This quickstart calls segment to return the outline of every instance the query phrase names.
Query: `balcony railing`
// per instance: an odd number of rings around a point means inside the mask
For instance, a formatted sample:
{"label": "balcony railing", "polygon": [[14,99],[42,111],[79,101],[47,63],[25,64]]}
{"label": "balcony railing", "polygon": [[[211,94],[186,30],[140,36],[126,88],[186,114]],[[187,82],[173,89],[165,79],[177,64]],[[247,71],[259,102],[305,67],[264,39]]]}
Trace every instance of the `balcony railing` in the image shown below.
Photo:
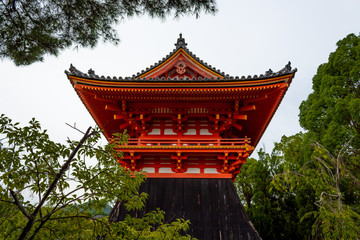
{"label": "balcony railing", "polygon": [[153,147],[160,146],[180,146],[178,147],[185,146],[241,146],[246,144],[250,144],[250,138],[243,138],[209,139],[182,139],[176,138],[162,139],[164,138],[158,139],[151,139],[133,138],[129,138],[128,141],[127,146],[155,146]]}

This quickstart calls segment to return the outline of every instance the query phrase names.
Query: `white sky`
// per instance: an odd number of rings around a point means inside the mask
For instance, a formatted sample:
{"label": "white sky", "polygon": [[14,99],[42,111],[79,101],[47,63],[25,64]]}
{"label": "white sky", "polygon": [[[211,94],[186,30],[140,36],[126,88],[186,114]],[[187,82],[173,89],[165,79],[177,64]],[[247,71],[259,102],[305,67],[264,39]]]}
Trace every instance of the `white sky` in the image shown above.
{"label": "white sky", "polygon": [[218,2],[219,11],[215,16],[203,14],[198,20],[193,16],[185,17],[175,20],[171,17],[164,21],[145,17],[128,19],[117,27],[122,42],[117,46],[106,44],[100,44],[93,49],[66,50],[57,57],[46,56],[44,61],[24,67],[17,67],[8,60],[0,61],[0,113],[4,113],[15,121],[25,124],[34,116],[55,141],[65,142],[65,138],[78,139],[82,136],[64,123],[76,123],[78,127],[85,130],[89,126],[93,126],[94,122],[76,94],[64,73],[71,63],[78,69],[85,72],[92,67],[98,75],[113,76],[131,76],[160,60],[173,50],[178,34],[182,33],[190,50],[203,60],[228,74],[235,76],[262,74],[270,68],[274,71],[278,71],[291,61],[293,67],[299,68],[295,78],[279,108],[257,147],[265,147],[267,151],[271,150],[274,142],[279,141],[282,135],[293,135],[301,130],[298,122],[299,104],[311,93],[312,78],[320,64],[326,62],[330,53],[336,49],[336,42],[350,33],[360,34],[360,0],[272,0],[231,0]]}

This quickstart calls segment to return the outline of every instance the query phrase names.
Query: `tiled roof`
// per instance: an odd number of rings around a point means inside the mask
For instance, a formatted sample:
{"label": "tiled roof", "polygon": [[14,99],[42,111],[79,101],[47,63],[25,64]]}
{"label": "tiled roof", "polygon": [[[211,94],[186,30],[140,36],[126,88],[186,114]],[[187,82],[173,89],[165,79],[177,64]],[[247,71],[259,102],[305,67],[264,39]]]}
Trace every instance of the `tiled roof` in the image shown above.
{"label": "tiled roof", "polygon": [[230,75],[227,75],[223,72],[220,71],[220,69],[216,69],[216,68],[210,65],[206,62],[205,62],[198,57],[187,48],[187,44],[182,36],[182,34],[180,33],[176,43],[173,45],[175,45],[175,49],[164,57],[164,58],[148,68],[139,72],[135,75],[133,75],[134,78],[138,77],[155,68],[160,65],[167,60],[175,53],[181,48],[182,49],[193,58],[205,67],[211,70],[224,77],[228,76]]}
{"label": "tiled roof", "polygon": [[[77,69],[71,64],[68,72],[65,70],[65,74],[80,77],[90,79],[107,81],[126,82],[130,81],[137,82],[148,81],[161,82],[170,81],[185,82],[208,81],[222,81],[247,80],[245,81],[254,80],[259,80],[268,78],[272,78],[294,73],[298,70],[296,68],[292,69],[290,61],[282,70],[275,72],[270,69],[263,74],[251,76],[251,75],[239,77],[237,76],[230,76],[213,67],[200,59],[187,48],[187,44],[181,33],[175,44],[175,49],[167,55],[161,60],[142,71],[135,74],[130,77],[120,77],[100,76],[96,74],[94,70],[90,69],[89,68],[88,73],[84,73]],[[215,78],[204,78],[200,77],[196,79],[197,78],[182,78],[178,79],[161,77],[163,78],[143,78],[139,77],[157,67],[169,59],[173,54],[177,52],[180,48],[205,67],[224,77],[222,78],[219,77]]]}

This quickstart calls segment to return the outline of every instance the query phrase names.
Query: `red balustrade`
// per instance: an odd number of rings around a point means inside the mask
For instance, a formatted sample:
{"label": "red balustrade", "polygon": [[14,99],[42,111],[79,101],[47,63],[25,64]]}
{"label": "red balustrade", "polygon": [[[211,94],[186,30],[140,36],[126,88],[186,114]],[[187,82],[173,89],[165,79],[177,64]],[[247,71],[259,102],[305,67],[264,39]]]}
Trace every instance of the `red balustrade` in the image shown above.
{"label": "red balustrade", "polygon": [[130,138],[129,140],[128,138],[128,143],[123,145],[134,146],[239,146],[247,144],[250,144],[250,138],[239,138],[213,139],[203,139],[205,138],[199,139],[189,139],[173,138],[163,139],[165,138],[157,139],[150,139],[134,138]]}

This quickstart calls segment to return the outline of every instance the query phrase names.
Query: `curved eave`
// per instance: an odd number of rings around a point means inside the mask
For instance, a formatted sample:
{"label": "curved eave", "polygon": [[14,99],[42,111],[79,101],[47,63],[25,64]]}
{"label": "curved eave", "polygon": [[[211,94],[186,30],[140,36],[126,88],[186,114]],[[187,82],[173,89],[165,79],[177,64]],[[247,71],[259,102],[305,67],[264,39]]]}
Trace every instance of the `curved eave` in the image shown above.
{"label": "curved eave", "polygon": [[265,78],[249,79],[243,80],[227,79],[217,80],[213,79],[209,79],[201,81],[197,80],[189,80],[167,81],[144,81],[140,80],[128,81],[123,81],[101,80],[84,77],[68,74],[67,75],[73,86],[79,84],[93,87],[116,88],[142,88],[146,89],[153,88],[216,88],[239,87],[245,87],[264,86],[283,82],[289,84],[295,75],[295,71],[285,74],[272,77]]}
{"label": "curved eave", "polygon": [[205,83],[209,82],[213,83],[218,82],[245,82],[243,83],[272,79],[289,75],[293,75],[297,72],[297,68],[293,69],[292,70],[290,61],[284,68],[277,72],[274,72],[270,69],[263,74],[245,77],[245,76],[240,77],[236,76],[229,76],[227,75],[224,77],[219,76],[217,77],[191,78],[181,78],[177,79],[173,78],[169,78],[165,79],[164,77],[159,78],[159,77],[152,78],[152,77],[146,78],[148,77],[141,78],[137,76],[129,77],[122,78],[122,77],[99,76],[95,74],[93,70],[89,69],[89,74],[84,73],[78,70],[73,66],[71,64],[69,71],[65,71],[65,72],[71,81],[70,77],[74,79],[93,80],[93,83],[108,85],[119,85],[124,84],[131,85],[131,83],[138,84],[142,83],[146,84],[153,83],[168,83],[172,84],[187,83]]}
{"label": "curved eave", "polygon": [[252,138],[252,143],[255,149],[266,129],[270,123],[271,119],[272,119],[282,100],[285,95],[286,91],[288,90],[288,86],[282,89],[282,90],[275,100],[275,102],[272,106],[272,108],[270,112],[270,114],[268,114],[266,119],[261,127],[260,134],[256,135],[258,136],[254,138]]}
{"label": "curved eave", "polygon": [[273,84],[258,86],[232,87],[226,87],[218,88],[220,87],[207,88],[169,88],[113,88],[90,86],[81,84],[77,84],[75,87],[76,91],[86,93],[91,95],[95,98],[111,101],[130,100],[134,100],[131,102],[153,102],[153,103],[161,101],[170,102],[194,102],[198,101],[210,103],[213,102],[232,102],[236,99],[242,100],[259,98],[259,96],[266,96],[275,92],[281,91],[283,89],[288,87],[288,84],[284,82],[273,83]]}
{"label": "curved eave", "polygon": [[68,75],[69,78],[81,100],[100,128],[107,131],[105,133],[106,138],[110,138],[112,132],[119,131],[119,122],[114,122],[112,113],[105,111],[105,105],[117,105],[119,100],[123,99],[130,102],[154,103],[160,101],[164,101],[164,97],[170,102],[224,102],[233,103],[235,99],[251,102],[257,101],[258,106],[256,111],[249,113],[249,121],[245,121],[243,126],[248,134],[247,136],[252,138],[252,145],[256,146],[283,98],[291,81],[294,76],[294,72],[280,77],[243,81],[244,80],[236,81],[229,79],[226,81],[190,82],[146,82],[123,82],[101,81]]}

